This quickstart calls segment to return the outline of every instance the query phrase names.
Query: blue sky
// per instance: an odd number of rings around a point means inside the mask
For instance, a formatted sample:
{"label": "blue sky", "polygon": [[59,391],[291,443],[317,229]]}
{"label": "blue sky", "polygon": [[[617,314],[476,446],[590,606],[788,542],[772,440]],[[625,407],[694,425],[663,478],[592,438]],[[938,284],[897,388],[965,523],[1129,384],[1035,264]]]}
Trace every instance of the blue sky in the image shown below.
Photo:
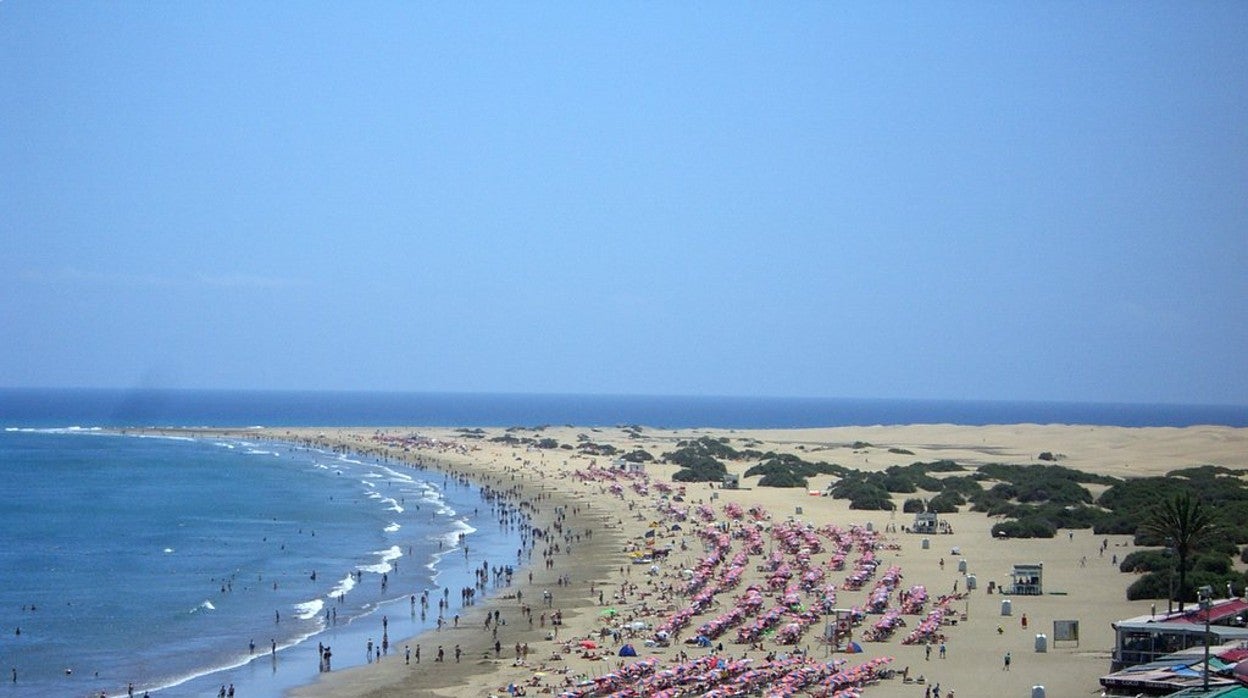
{"label": "blue sky", "polygon": [[262,388],[1248,403],[1248,3],[55,3],[0,1],[0,386]]}

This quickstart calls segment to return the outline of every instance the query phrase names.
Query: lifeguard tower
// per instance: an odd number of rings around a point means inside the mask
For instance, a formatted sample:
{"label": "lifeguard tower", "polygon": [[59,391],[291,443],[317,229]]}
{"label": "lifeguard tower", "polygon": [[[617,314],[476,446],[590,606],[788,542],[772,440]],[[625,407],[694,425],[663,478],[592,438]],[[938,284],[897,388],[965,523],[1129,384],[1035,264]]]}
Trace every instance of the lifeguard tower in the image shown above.
{"label": "lifeguard tower", "polygon": [[1043,563],[1024,563],[1013,565],[1011,576],[1011,585],[1007,592],[1014,595],[1043,595]]}

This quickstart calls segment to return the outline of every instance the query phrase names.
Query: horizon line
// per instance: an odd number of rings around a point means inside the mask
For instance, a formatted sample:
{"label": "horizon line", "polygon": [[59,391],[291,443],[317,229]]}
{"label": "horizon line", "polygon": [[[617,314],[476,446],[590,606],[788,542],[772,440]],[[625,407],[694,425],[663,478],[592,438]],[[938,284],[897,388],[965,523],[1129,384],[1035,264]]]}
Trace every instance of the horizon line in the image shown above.
{"label": "horizon line", "polygon": [[1143,406],[1200,407],[1235,408],[1248,409],[1248,403],[1220,402],[1188,402],[1121,400],[1093,400],[1041,398],[927,397],[889,397],[774,395],[663,393],[632,393],[556,391],[546,392],[465,390],[395,389],[357,388],[249,388],[227,387],[182,387],[50,386],[0,386],[0,391],[93,392],[247,393],[266,394],[297,393],[405,395],[431,395],[487,397],[572,397],[665,399],[835,401],[935,403],[985,403],[1051,405]]}

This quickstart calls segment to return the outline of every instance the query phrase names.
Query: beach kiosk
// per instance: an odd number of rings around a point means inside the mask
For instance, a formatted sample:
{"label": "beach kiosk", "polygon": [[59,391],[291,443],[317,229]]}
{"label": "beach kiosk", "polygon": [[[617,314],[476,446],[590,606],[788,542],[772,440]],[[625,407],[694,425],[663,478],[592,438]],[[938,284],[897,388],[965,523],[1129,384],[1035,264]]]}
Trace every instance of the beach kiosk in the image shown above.
{"label": "beach kiosk", "polygon": [[739,489],[739,476],[735,474],[724,474],[721,485],[722,489],[730,489],[734,490]]}
{"label": "beach kiosk", "polygon": [[938,520],[936,512],[918,512],[916,514],[912,529],[913,533],[926,534],[931,534],[937,531]]}
{"label": "beach kiosk", "polygon": [[1011,574],[1012,580],[1009,593],[1015,595],[1043,595],[1043,563],[1024,563],[1014,565]]}
{"label": "beach kiosk", "polygon": [[616,469],[629,473],[645,473],[645,467],[644,463],[633,461],[623,458],[619,458],[615,460],[615,465]]}

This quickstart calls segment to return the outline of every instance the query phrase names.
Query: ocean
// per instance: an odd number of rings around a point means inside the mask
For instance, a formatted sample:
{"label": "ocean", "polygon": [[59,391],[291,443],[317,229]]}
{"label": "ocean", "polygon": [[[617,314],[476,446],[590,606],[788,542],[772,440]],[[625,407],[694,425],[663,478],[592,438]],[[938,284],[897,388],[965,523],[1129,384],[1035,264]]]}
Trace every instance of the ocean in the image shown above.
{"label": "ocean", "polygon": [[600,426],[636,424],[654,427],[788,428],[933,423],[973,425],[1032,423],[1082,424],[1139,427],[1210,425],[1248,427],[1248,405],[1216,405],[810,398],[630,396],[269,391],[0,389],[0,426],[464,426],[468,427],[553,425]]}
{"label": "ocean", "polygon": [[[366,641],[383,642],[382,615],[393,641],[415,634],[435,622],[440,589],[473,586],[473,572],[485,559],[496,565],[515,564],[520,532],[501,528],[477,489],[407,466],[305,448],[244,440],[152,438],[111,434],[93,430],[9,426],[0,435],[0,660],[4,673],[0,696],[119,696],[132,681],[137,695],[216,696],[220,685],[235,684],[240,696],[273,696],[317,678],[317,643],[334,647],[334,669],[365,663]],[[408,596],[428,591],[431,611],[424,621],[412,611]],[[450,594],[453,609],[459,607],[459,593]]]}
{"label": "ocean", "polygon": [[916,423],[1071,423],[1128,426],[1248,425],[1248,407],[754,398],[366,393],[1,389],[0,396],[0,662],[2,696],[123,696],[128,683],[162,696],[212,696],[221,685],[235,683],[239,695],[265,698],[316,679],[316,644],[333,646],[335,668],[362,664],[367,640],[381,641],[384,615],[392,638],[404,638],[429,627],[436,616],[436,598],[425,621],[410,611],[409,595],[473,585],[472,571],[483,561],[513,563],[520,534],[499,526],[477,488],[406,466],[288,445],[246,440],[151,438],[111,433],[108,429],[151,426],[360,426],[364,425],[497,426],[556,424],[676,427],[771,428]]}

